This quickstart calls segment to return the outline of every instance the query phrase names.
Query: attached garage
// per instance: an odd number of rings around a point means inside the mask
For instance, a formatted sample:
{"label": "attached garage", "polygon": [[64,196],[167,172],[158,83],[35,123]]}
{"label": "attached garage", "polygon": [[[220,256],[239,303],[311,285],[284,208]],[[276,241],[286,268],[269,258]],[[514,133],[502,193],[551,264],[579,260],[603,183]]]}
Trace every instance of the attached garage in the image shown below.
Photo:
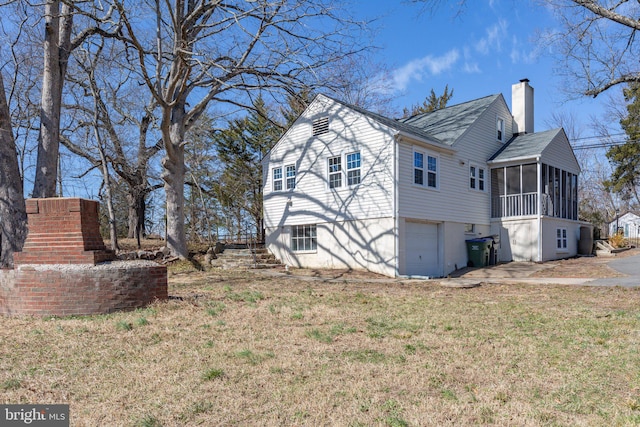
{"label": "attached garage", "polygon": [[405,275],[414,276],[421,276],[438,277],[442,275],[440,267],[438,228],[438,224],[432,223],[405,222],[405,250],[406,264]]}

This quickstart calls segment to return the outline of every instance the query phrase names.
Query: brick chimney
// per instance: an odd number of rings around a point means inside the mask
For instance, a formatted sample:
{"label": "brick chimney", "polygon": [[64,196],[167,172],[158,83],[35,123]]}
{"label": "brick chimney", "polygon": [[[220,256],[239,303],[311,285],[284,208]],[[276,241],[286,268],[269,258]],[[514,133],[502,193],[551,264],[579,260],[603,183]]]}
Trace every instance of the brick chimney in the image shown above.
{"label": "brick chimney", "polygon": [[534,88],[529,85],[529,80],[525,78],[518,83],[512,85],[512,112],[514,119],[514,134],[533,133],[534,131]]}

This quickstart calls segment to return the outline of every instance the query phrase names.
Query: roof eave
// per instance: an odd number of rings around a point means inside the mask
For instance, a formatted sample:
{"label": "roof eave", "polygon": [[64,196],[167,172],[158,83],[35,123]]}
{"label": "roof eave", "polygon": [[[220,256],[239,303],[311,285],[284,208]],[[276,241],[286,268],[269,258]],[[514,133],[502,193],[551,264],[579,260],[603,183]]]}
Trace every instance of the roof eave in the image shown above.
{"label": "roof eave", "polygon": [[541,155],[537,154],[539,155],[527,156],[515,157],[502,160],[488,160],[487,163],[488,165],[492,165],[510,163],[518,162],[529,161],[539,162],[541,158]]}
{"label": "roof eave", "polygon": [[395,135],[396,140],[403,140],[420,144],[439,152],[449,154],[453,154],[457,151],[450,146],[409,133],[402,131],[397,131]]}

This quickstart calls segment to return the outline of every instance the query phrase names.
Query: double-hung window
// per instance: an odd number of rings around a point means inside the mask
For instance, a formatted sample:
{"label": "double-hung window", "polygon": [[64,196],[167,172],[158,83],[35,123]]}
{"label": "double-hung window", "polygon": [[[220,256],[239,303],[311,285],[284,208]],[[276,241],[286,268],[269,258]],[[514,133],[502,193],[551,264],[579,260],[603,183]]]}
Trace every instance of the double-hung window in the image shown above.
{"label": "double-hung window", "polygon": [[347,173],[347,185],[351,186],[359,184],[361,181],[361,161],[360,152],[351,153],[346,155]]}
{"label": "double-hung window", "polygon": [[469,171],[470,175],[470,188],[474,190],[485,191],[485,185],[486,173],[485,169],[471,164]]}
{"label": "double-hung window", "polygon": [[317,251],[317,243],[316,224],[311,225],[296,225],[291,227],[291,244],[292,250],[297,252],[302,251]]}
{"label": "double-hung window", "polygon": [[281,191],[283,188],[283,182],[282,169],[283,168],[279,167],[278,168],[274,168],[272,173],[273,179],[273,191]]}
{"label": "double-hung window", "polygon": [[341,156],[336,156],[328,158],[329,188],[337,188],[342,186],[342,160]]}
{"label": "double-hung window", "polygon": [[425,153],[417,151],[414,151],[414,184],[431,188],[438,188],[438,182],[437,175],[438,173],[438,161],[437,157],[429,155]]}
{"label": "double-hung window", "polygon": [[296,175],[296,169],[295,165],[287,165],[286,167],[285,165],[286,177],[286,189],[294,189],[295,187]]}
{"label": "double-hung window", "polygon": [[346,186],[354,186],[361,183],[361,156],[360,152],[348,153],[350,154],[329,157],[327,158],[328,176],[328,185],[330,189],[339,188],[346,184]]}
{"label": "double-hung window", "polygon": [[556,236],[557,250],[562,251],[566,251],[567,249],[567,229],[565,228],[557,228],[556,231]]}

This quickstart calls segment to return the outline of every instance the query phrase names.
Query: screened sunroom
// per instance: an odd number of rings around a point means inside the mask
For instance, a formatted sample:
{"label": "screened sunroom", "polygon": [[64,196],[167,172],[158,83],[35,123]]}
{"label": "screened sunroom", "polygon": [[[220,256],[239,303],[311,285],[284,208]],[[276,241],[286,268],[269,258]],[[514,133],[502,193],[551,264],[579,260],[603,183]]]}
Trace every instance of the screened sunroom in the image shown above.
{"label": "screened sunroom", "polygon": [[492,201],[491,212],[492,218],[516,217],[541,215],[574,220],[578,220],[578,175],[544,163],[526,163],[517,165],[493,168],[491,172],[491,189]]}

